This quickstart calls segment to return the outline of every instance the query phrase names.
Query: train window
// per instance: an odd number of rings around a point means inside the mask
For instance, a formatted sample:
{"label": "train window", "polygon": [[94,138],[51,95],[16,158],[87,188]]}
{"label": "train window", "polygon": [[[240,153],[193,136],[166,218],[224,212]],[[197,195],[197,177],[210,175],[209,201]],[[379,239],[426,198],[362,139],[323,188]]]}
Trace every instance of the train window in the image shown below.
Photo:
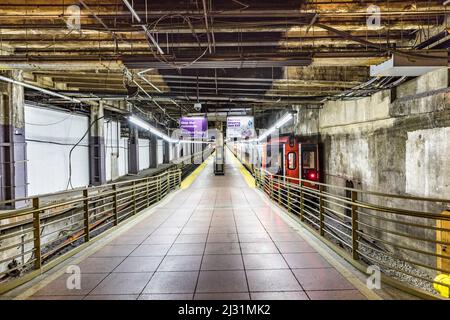
{"label": "train window", "polygon": [[314,151],[304,151],[302,155],[303,158],[302,161],[303,168],[309,168],[314,169],[316,168],[316,164],[315,153]]}
{"label": "train window", "polygon": [[291,170],[295,170],[296,168],[296,153],[292,152],[288,153],[288,169]]}

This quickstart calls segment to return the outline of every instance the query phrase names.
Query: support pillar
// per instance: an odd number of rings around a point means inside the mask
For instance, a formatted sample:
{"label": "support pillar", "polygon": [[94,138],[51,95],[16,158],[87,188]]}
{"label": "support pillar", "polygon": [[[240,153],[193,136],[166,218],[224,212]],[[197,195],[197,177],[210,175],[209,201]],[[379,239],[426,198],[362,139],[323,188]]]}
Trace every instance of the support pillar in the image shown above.
{"label": "support pillar", "polygon": [[149,158],[149,167],[152,168],[157,168],[157,145],[158,145],[156,136],[152,135],[150,139],[149,148],[149,153],[150,151]]}
{"label": "support pillar", "polygon": [[170,163],[170,146],[169,142],[165,141],[163,141],[163,163],[166,164]]}
{"label": "support pillar", "polygon": [[[24,88],[18,85],[1,82],[0,85],[0,201],[8,200],[25,197],[27,196],[27,163],[25,133],[24,98]],[[15,70],[7,72],[6,76],[19,81],[23,81],[22,71]],[[12,203],[4,207],[8,208],[15,208],[25,204],[23,203]]]}
{"label": "support pillar", "polygon": [[91,128],[90,128],[89,151],[90,173],[90,184],[95,186],[107,183],[106,182],[106,161],[105,157],[106,149],[105,151],[104,128],[104,112],[103,103],[102,101],[96,106],[91,106],[90,120]]}
{"label": "support pillar", "polygon": [[201,159],[203,163],[205,161],[207,156],[205,154],[206,144],[201,144],[201,150],[202,152]]}
{"label": "support pillar", "polygon": [[139,149],[138,128],[133,125],[130,129],[130,134],[128,152],[128,165],[129,173],[132,174],[138,174],[139,172]]}

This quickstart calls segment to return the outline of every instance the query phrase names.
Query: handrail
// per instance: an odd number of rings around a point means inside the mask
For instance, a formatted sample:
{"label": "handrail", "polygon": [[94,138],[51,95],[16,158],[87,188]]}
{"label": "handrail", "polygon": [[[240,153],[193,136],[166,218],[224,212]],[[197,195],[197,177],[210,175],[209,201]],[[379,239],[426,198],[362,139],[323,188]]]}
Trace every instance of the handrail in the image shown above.
{"label": "handrail", "polygon": [[[369,265],[375,265],[379,267],[384,279],[390,283],[410,292],[425,297],[439,297],[434,288],[436,284],[450,288],[450,284],[435,280],[439,273],[450,274],[450,254],[445,249],[450,247],[450,242],[442,237],[438,237],[438,233],[450,234],[450,228],[441,226],[440,222],[450,221],[450,215],[441,214],[447,209],[443,205],[450,203],[450,199],[442,199],[396,195],[339,186],[307,180],[276,175],[261,169],[254,168],[256,186],[273,201],[287,210],[290,215],[310,230],[337,252],[364,272]],[[428,211],[421,211],[424,207]]]}
{"label": "handrail", "polygon": [[[29,201],[28,205],[18,209],[4,211],[0,213],[0,294],[9,290],[27,281],[45,271],[83,248],[107,233],[113,231],[115,227],[142,210],[151,206],[163,199],[166,195],[180,187],[182,179],[182,173],[187,164],[187,160],[200,156],[204,159],[207,154],[211,152],[211,147],[202,151],[179,158],[178,162],[161,173],[153,176],[123,181],[117,181],[99,186],[87,187],[50,194],[46,194],[0,202],[0,205]],[[42,198],[53,197],[57,200],[43,204]],[[64,198],[60,197],[71,193],[75,196]],[[67,252],[57,255],[64,248]]]}
{"label": "handrail", "polygon": [[[83,189],[80,196],[55,203],[41,205],[40,196],[32,197],[32,206],[25,208],[6,212],[0,215],[0,293],[5,292],[44,271],[50,265],[61,258],[54,254],[65,247],[68,251],[62,256],[69,256],[75,253],[75,247],[86,245],[93,239],[97,238],[130,217],[158,202],[170,192],[179,188],[182,180],[182,169],[175,169],[150,177]],[[5,265],[15,260],[15,264]]]}
{"label": "handrail", "polygon": [[[40,194],[34,196],[18,198],[0,201],[0,207],[9,204],[17,202],[22,202],[31,200],[36,197],[44,198],[48,197],[61,196],[67,194],[81,192],[88,187],[86,186],[84,187],[80,187],[69,190],[59,191],[54,193],[50,193]],[[160,173],[162,174],[152,176],[150,177],[138,178],[131,180],[111,182],[98,186],[90,186],[91,189],[94,190],[97,188],[102,188],[108,186],[117,185],[121,185],[126,184],[131,182],[129,181],[143,181],[150,178],[155,178],[165,173]],[[206,149],[208,150],[201,151],[185,156],[181,158],[177,159],[177,163],[173,162],[170,165],[177,166],[184,163],[187,159],[188,160],[200,155],[204,155],[206,153],[211,149]]]}
{"label": "handrail", "polygon": [[426,201],[433,202],[437,202],[450,203],[450,199],[434,198],[430,197],[410,196],[402,195],[387,193],[375,192],[377,191],[364,190],[342,186],[332,185],[314,181],[292,177],[288,177],[280,175],[276,175],[271,173],[266,170],[261,169],[257,169],[272,177],[276,177],[281,180],[286,179],[293,181],[301,182],[315,185],[335,188],[348,191],[357,191],[358,193],[362,193],[369,194],[377,196],[387,196],[392,198]]}

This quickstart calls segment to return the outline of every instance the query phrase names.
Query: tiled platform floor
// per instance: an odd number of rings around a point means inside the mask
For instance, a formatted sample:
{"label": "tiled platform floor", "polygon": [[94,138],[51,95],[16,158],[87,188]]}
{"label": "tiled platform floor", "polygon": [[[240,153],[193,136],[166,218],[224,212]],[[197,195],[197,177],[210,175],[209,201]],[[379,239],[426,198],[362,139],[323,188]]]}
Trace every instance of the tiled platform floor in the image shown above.
{"label": "tiled platform floor", "polygon": [[228,161],[224,176],[214,176],[211,160],[192,185],[187,189],[180,191],[168,204],[156,208],[154,213],[131,229],[120,235],[80,263],[82,275],[81,290],[70,290],[66,288],[66,273],[35,293],[30,299],[297,299],[365,299],[363,295],[265,204],[255,190],[248,187],[234,162]]}

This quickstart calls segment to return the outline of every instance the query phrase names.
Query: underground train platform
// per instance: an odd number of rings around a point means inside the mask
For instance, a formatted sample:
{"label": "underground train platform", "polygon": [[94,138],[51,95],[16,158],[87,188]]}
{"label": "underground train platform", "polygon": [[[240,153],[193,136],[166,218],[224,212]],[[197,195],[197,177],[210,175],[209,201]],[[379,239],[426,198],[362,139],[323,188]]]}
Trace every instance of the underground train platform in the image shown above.
{"label": "underground train platform", "polygon": [[236,160],[226,163],[226,176],[215,176],[213,172],[213,162],[209,160],[190,186],[177,191],[155,207],[144,211],[135,219],[100,243],[79,253],[68,265],[79,265],[81,273],[81,290],[68,290],[66,283],[71,274],[65,273],[67,266],[55,272],[49,272],[37,278],[43,278],[15,297],[21,299],[184,299],[299,299],[379,299],[378,295],[365,288],[365,283],[350,273],[328,253],[320,254],[323,249],[311,246],[295,225],[283,219],[281,210],[273,206],[252,188],[241,173]]}
{"label": "underground train platform", "polygon": [[[283,310],[303,316],[303,308],[315,308],[314,313],[344,311],[360,316],[369,314],[353,312],[357,306],[379,305],[376,311],[405,299],[409,309],[418,299],[448,304],[450,292],[450,0],[381,1],[331,0],[165,0],[0,0],[0,308],[14,310],[13,304],[46,305],[42,310],[53,311],[57,304],[110,304],[119,313],[135,308],[115,308],[114,302],[147,308],[152,311],[165,307],[184,319],[273,317]],[[221,316],[214,312],[228,305]],[[425,310],[447,310],[433,307]]]}

